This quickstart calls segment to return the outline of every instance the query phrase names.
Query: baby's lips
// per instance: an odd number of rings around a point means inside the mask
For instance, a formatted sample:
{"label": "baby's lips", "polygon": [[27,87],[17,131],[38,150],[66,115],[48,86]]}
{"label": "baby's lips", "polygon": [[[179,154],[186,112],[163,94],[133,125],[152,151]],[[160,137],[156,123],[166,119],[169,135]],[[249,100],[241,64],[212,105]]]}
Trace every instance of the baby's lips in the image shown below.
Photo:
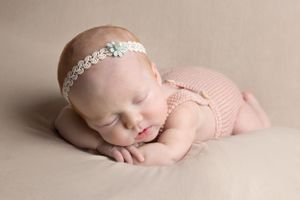
{"label": "baby's lips", "polygon": [[141,139],[146,136],[143,134],[148,134],[146,133],[151,126],[150,126],[146,128],[145,128],[140,132],[138,134],[135,138],[137,140]]}

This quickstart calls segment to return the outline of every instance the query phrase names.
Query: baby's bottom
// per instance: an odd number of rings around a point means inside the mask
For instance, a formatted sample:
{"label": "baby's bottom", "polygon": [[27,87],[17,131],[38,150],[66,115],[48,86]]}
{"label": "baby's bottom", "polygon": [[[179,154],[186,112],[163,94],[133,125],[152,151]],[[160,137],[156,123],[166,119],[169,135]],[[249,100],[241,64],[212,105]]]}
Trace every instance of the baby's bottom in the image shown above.
{"label": "baby's bottom", "polygon": [[244,102],[238,114],[237,121],[236,121],[234,126],[233,133],[234,135],[237,134],[244,132],[272,127],[269,119],[267,115],[260,105],[256,98],[254,97],[252,93],[248,92],[244,92],[242,93],[244,101]]}

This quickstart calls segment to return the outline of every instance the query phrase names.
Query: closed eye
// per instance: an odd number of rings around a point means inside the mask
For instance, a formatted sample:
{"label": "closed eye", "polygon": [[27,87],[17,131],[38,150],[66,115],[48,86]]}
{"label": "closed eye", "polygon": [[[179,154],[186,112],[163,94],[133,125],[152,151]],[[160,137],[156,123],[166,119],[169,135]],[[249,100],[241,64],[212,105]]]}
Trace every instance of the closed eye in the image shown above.
{"label": "closed eye", "polygon": [[107,127],[112,125],[116,122],[118,121],[118,117],[115,118],[115,119],[110,122],[107,123],[103,125],[100,126],[102,127]]}
{"label": "closed eye", "polygon": [[142,96],[134,101],[135,104],[138,104],[143,102],[148,96],[148,94],[146,94]]}

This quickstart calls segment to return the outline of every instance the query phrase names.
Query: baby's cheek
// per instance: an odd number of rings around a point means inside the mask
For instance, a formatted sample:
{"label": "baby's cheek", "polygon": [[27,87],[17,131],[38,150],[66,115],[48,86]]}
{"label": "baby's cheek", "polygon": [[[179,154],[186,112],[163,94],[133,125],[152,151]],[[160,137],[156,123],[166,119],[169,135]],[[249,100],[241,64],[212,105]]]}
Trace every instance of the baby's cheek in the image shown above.
{"label": "baby's cheek", "polygon": [[165,102],[161,100],[156,100],[152,105],[151,103],[151,107],[150,105],[147,110],[149,111],[147,112],[150,118],[151,117],[155,117],[157,120],[165,117],[165,115],[167,112],[167,106]]}
{"label": "baby's cheek", "polygon": [[106,135],[107,142],[108,142],[115,145],[124,146],[131,145],[132,142],[128,140],[127,135],[122,128],[119,127],[115,127],[115,128],[111,130],[111,132],[106,134],[105,137]]}

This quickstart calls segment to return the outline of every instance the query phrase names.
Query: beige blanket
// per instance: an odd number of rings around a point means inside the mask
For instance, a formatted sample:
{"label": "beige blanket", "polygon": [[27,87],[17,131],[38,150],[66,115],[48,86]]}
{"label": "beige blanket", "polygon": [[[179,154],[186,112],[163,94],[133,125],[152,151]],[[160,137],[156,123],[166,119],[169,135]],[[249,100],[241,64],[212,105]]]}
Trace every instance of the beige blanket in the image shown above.
{"label": "beige blanket", "polygon": [[[162,199],[183,200],[203,199],[208,200],[296,200],[300,199],[300,125],[299,121],[300,105],[300,82],[299,75],[300,29],[299,25],[300,1],[242,0],[215,1],[195,0],[157,0],[145,1],[135,0],[113,1],[78,1],[74,0],[28,1],[9,0],[0,3],[0,143],[0,199],[7,200],[97,200],[101,199],[108,200]],[[186,159],[171,167],[141,167],[117,163],[104,157],[78,150],[60,138],[52,128],[52,121],[65,103],[59,93],[56,77],[56,68],[59,55],[65,43],[79,32],[91,27],[110,23],[127,27],[138,35],[145,46],[150,57],[160,68],[172,66],[197,65],[210,67],[223,73],[231,78],[243,89],[251,89],[263,105],[275,125],[279,127],[211,141],[193,147]]]}
{"label": "beige blanket", "polygon": [[0,193],[1,199],[16,200],[20,199],[24,200],[41,199],[45,200],[86,199],[92,200],[105,199],[124,199],[128,200],[141,199],[171,199],[176,200],[191,199],[222,200],[227,199],[238,200],[242,199],[246,200],[261,199],[266,200],[283,199],[299,199],[300,193],[300,130],[284,128],[276,128],[244,134],[207,142],[200,145],[194,145],[185,159],[175,165],[166,167],[140,167],[112,161],[105,157],[81,151],[66,143],[45,126],[47,119],[35,112],[36,123],[30,120],[23,126],[2,124],[0,154]]}

